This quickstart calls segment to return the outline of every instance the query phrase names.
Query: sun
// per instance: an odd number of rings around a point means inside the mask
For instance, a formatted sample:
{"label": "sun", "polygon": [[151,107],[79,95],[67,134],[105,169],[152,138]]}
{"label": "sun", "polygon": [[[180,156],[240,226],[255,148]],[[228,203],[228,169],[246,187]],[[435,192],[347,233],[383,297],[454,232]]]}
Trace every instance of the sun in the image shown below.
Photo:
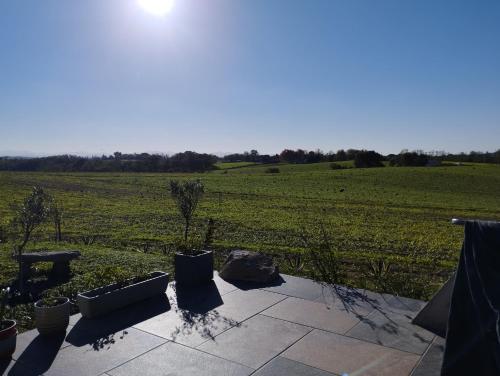
{"label": "sun", "polygon": [[139,5],[146,11],[154,15],[159,16],[164,16],[170,12],[174,6],[175,0],[137,0]]}

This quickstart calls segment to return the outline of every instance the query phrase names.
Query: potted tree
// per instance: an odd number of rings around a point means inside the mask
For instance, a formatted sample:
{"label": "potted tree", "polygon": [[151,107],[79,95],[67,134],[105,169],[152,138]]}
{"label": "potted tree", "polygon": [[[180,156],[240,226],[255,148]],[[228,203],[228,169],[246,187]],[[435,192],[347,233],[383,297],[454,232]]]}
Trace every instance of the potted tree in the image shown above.
{"label": "potted tree", "polygon": [[170,190],[171,196],[178,208],[180,213],[184,220],[184,244],[177,249],[174,258],[175,280],[178,285],[190,286],[202,284],[210,282],[213,278],[213,273],[214,263],[212,251],[203,250],[190,246],[188,242],[188,235],[192,218],[199,202],[203,196],[204,192],[204,186],[200,179],[182,182],[174,180],[170,181]]}
{"label": "potted tree", "polygon": [[41,335],[50,335],[64,333],[69,323],[71,304],[68,298],[64,297],[56,297],[54,298],[47,298],[39,300],[35,304],[35,320],[37,329]]}
{"label": "potted tree", "polygon": [[25,266],[23,260],[23,251],[30,239],[32,234],[45,220],[49,211],[48,203],[50,199],[49,195],[40,187],[35,186],[30,194],[26,197],[21,205],[15,207],[16,211],[16,215],[13,220],[13,225],[16,230],[17,241],[14,247],[13,256],[17,260],[19,267],[19,274],[18,278],[19,290],[23,295],[24,291],[24,282],[26,275],[29,270],[25,270]]}
{"label": "potted tree", "polygon": [[0,290],[0,359],[9,359],[15,351],[16,345],[17,335],[16,320],[5,319],[5,315],[9,296],[10,288]]}

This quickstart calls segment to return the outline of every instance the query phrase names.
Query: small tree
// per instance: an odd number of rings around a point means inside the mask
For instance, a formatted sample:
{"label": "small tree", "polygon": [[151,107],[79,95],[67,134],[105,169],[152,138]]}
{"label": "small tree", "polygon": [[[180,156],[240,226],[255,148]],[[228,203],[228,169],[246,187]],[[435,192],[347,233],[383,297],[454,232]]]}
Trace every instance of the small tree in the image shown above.
{"label": "small tree", "polygon": [[170,186],[171,196],[177,205],[180,213],[183,217],[185,221],[184,240],[187,241],[191,220],[199,202],[203,196],[204,192],[204,186],[200,179],[195,180],[180,182],[176,180],[170,180]]}
{"label": "small tree", "polygon": [[30,194],[26,197],[21,205],[15,208],[16,214],[13,220],[13,224],[17,234],[18,234],[17,244],[14,245],[14,257],[16,257],[19,265],[19,288],[22,293],[23,291],[23,263],[21,255],[33,232],[46,218],[49,212],[48,203],[49,197],[41,187],[35,186]]}
{"label": "small tree", "polygon": [[62,232],[61,230],[62,220],[64,212],[64,208],[62,204],[53,197],[50,197],[49,202],[49,209],[48,214],[54,226],[54,241],[58,242],[62,241]]}

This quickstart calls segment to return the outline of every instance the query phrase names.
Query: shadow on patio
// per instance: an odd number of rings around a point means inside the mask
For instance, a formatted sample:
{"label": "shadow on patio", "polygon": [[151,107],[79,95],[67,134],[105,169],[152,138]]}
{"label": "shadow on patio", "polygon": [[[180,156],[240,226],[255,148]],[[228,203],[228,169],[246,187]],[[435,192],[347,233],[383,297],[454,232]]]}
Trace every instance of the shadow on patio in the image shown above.
{"label": "shadow on patio", "polygon": [[91,344],[93,348],[96,352],[110,346],[116,341],[115,334],[121,332],[119,339],[123,339],[128,334],[126,330],[134,325],[168,311],[171,307],[167,296],[164,294],[157,297],[151,298],[122,309],[112,312],[104,316],[93,319],[80,318],[67,335],[66,340],[70,344],[78,347]]}

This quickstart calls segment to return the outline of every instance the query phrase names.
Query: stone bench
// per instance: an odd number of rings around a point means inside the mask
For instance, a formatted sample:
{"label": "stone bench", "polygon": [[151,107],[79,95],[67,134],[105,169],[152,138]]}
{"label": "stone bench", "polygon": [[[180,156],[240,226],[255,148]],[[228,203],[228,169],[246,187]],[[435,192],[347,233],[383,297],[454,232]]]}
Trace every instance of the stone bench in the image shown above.
{"label": "stone bench", "polygon": [[44,252],[24,253],[20,256],[15,257],[18,261],[20,257],[23,265],[23,275],[25,279],[28,279],[30,275],[31,265],[38,262],[52,262],[53,264],[51,273],[56,277],[64,277],[70,274],[70,267],[69,265],[71,261],[80,257],[80,251],[48,251]]}

